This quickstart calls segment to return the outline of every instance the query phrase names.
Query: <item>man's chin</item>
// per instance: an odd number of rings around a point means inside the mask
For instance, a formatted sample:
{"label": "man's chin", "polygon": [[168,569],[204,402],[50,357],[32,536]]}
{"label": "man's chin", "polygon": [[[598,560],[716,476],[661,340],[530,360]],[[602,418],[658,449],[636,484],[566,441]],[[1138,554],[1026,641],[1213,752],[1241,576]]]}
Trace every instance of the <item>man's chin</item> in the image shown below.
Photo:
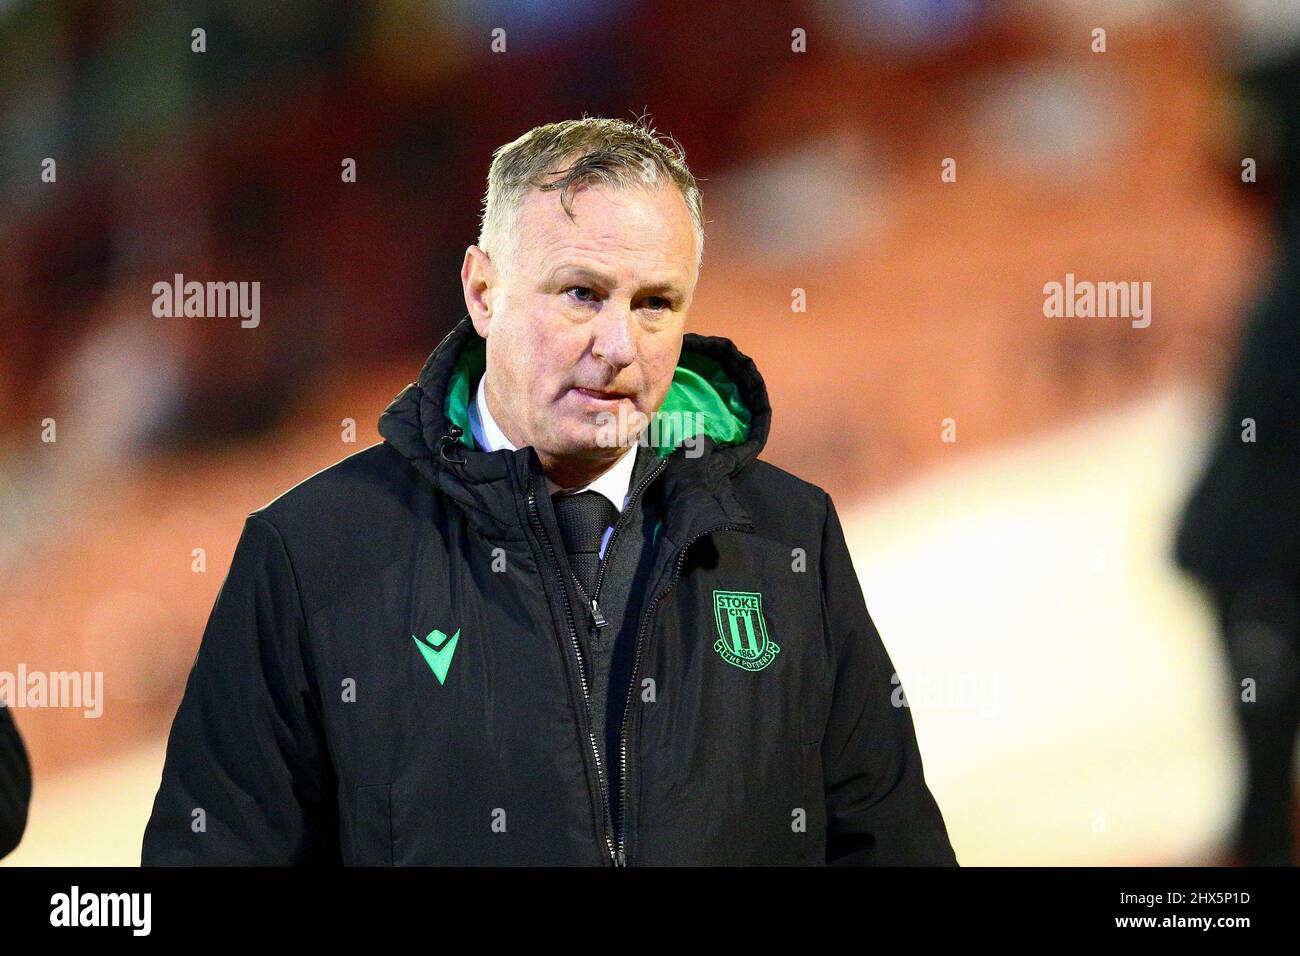
{"label": "man's chin", "polygon": [[616,424],[606,427],[586,426],[567,436],[553,446],[557,450],[552,453],[558,457],[593,460],[606,459],[637,444],[638,434],[627,435],[619,433]]}
{"label": "man's chin", "polygon": [[564,449],[564,454],[578,456],[608,452],[611,448],[628,445],[627,436],[631,434],[631,443],[635,444],[637,431],[637,413],[597,412],[561,407],[550,420],[548,429],[551,446],[556,449]]}

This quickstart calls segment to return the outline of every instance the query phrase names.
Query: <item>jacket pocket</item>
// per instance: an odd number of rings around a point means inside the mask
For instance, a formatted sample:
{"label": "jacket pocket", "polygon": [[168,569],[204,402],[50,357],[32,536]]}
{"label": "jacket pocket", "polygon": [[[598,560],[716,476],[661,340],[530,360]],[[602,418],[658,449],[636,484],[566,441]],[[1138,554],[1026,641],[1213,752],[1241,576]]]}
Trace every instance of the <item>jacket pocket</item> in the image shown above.
{"label": "jacket pocket", "polygon": [[391,797],[391,784],[358,786],[357,791],[356,812],[354,830],[354,866],[390,866],[394,864]]}

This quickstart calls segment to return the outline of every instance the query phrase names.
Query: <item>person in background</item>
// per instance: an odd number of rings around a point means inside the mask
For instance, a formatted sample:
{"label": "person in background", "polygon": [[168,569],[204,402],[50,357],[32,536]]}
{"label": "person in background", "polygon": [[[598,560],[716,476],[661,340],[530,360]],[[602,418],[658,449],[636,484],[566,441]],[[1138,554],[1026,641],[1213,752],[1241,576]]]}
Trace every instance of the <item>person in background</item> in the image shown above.
{"label": "person in background", "polygon": [[17,847],[25,830],[32,787],[30,764],[20,735],[9,708],[0,703],[0,859]]}
{"label": "person in background", "polygon": [[1276,144],[1270,149],[1247,134],[1247,152],[1269,157],[1261,166],[1261,185],[1273,185],[1277,194],[1278,261],[1272,280],[1248,320],[1211,457],[1184,510],[1174,550],[1177,563],[1204,586],[1215,606],[1232,682],[1233,706],[1245,744],[1245,791],[1233,837],[1233,862],[1249,865],[1295,865],[1295,744],[1300,721],[1300,493],[1300,269],[1300,48],[1281,59],[1245,74],[1245,87],[1265,109],[1251,112],[1275,117]]}

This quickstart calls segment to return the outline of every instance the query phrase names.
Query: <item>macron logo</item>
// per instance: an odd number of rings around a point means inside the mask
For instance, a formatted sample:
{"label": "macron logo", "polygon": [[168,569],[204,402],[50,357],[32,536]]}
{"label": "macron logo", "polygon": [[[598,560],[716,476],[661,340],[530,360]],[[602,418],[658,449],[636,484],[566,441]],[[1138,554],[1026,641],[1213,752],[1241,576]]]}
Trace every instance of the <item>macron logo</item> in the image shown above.
{"label": "macron logo", "polygon": [[444,684],[458,641],[460,629],[449,637],[442,631],[434,628],[423,641],[414,635],[412,636],[423,657],[430,667],[440,684]]}

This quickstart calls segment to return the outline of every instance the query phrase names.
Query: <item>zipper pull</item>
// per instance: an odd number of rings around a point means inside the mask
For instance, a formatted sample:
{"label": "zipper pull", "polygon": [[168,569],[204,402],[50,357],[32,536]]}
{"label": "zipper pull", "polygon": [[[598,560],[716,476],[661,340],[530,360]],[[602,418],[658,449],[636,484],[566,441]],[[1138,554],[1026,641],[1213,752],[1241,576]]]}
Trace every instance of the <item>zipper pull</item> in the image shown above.
{"label": "zipper pull", "polygon": [[615,860],[616,866],[621,867],[626,867],[626,858],[623,850],[619,848]]}
{"label": "zipper pull", "polygon": [[597,628],[603,628],[607,626],[608,622],[598,606],[596,599],[591,599],[591,609],[594,622]]}

